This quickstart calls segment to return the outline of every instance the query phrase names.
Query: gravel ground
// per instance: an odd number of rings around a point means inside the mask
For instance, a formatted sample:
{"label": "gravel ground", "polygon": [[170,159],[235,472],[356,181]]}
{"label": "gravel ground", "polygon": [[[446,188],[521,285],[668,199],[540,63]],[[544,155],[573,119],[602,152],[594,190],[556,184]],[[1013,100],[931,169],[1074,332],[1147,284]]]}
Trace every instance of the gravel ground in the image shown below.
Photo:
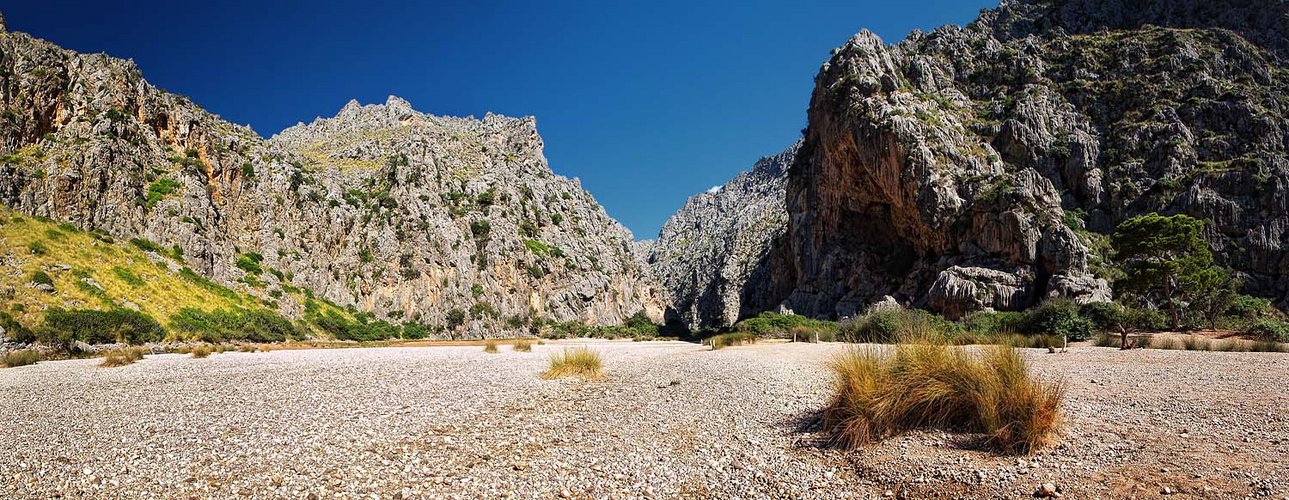
{"label": "gravel ground", "polygon": [[[1289,354],[1075,348],[1064,354],[1027,351],[1040,372],[1067,382],[1067,430],[1060,446],[1026,458],[998,456],[973,449],[979,438],[934,431],[911,433],[856,452],[825,447],[813,421],[828,397],[829,377],[824,364],[843,345],[767,344],[710,351],[688,342],[550,342],[527,353],[484,354],[479,346],[310,350],[217,354],[202,360],[180,355],[154,355],[124,368],[97,368],[95,360],[57,361],[0,371],[0,498],[292,497],[603,498],[640,497],[1016,498],[1030,495],[1041,482],[1055,482],[1067,498],[1156,497],[1166,492],[1184,498],[1287,497],[1289,490]],[[551,352],[584,343],[604,354],[606,381],[539,380]]]}

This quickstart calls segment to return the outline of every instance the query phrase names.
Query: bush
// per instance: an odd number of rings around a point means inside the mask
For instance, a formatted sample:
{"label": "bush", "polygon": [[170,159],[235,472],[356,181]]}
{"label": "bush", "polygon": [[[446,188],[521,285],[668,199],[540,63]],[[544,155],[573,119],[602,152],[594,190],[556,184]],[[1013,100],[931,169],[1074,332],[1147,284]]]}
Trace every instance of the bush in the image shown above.
{"label": "bush", "polygon": [[357,313],[353,321],[334,311],[328,311],[324,313],[314,313],[310,315],[310,319],[314,324],[337,340],[370,341],[375,341],[399,338],[402,334],[401,328],[382,320],[375,319],[366,313]]}
{"label": "bush", "polygon": [[486,341],[484,347],[484,353],[490,353],[494,354],[499,352],[497,343],[494,341]]}
{"label": "bush", "polygon": [[757,338],[754,334],[746,332],[731,333],[716,335],[709,338],[707,342],[710,344],[713,350],[734,346],[750,344],[755,343]]}
{"label": "bush", "polygon": [[191,349],[191,357],[199,359],[208,357],[212,353],[212,349],[208,346],[203,345],[195,348]]}
{"label": "bush", "polygon": [[164,337],[165,331],[159,323],[149,316],[137,311],[126,309],[114,309],[106,311],[90,310],[65,310],[61,308],[51,308],[45,312],[45,320],[39,335],[43,343],[67,345],[74,339],[91,344],[105,344],[116,343],[137,344],[159,341]]}
{"label": "bush", "polygon": [[1044,334],[1062,336],[1066,337],[1073,341],[1090,339],[1094,324],[1089,320],[1079,315],[1079,306],[1070,299],[1049,299],[1036,308],[1031,310],[1027,314],[1027,331],[1032,334]]}
{"label": "bush", "polygon": [[1054,442],[1061,424],[1061,403],[1064,393],[1063,385],[1040,381],[1015,349],[994,346],[976,356],[960,348],[930,344],[899,345],[891,355],[875,349],[849,349],[835,358],[830,365],[835,377],[835,395],[824,413],[824,427],[838,444],[852,448],[875,442],[913,429],[930,428],[951,429],[987,434],[987,446],[1001,452],[1015,454],[1031,453]]}
{"label": "bush", "polygon": [[757,316],[740,321],[734,326],[738,331],[749,332],[761,337],[772,336],[785,336],[789,334],[795,329],[807,331],[812,334],[837,330],[838,326],[835,322],[816,320],[804,316],[793,314],[783,314],[772,312],[763,312]]}
{"label": "bush", "polygon": [[1289,343],[1289,323],[1282,321],[1270,319],[1261,319],[1246,327],[1243,333],[1248,336],[1265,341]]}
{"label": "bush", "polygon": [[517,352],[531,352],[532,348],[532,341],[525,339],[521,339],[515,341],[512,346],[512,349]]}
{"label": "bush", "polygon": [[0,356],[0,365],[8,368],[30,365],[39,361],[40,357],[39,353],[34,350],[19,350],[5,353],[3,356]]}
{"label": "bush", "polygon": [[1153,309],[1143,308],[1126,308],[1123,313],[1123,327],[1132,331],[1144,331],[1148,332],[1161,331],[1167,328],[1169,323],[1167,316],[1161,311]]}
{"label": "bush", "polygon": [[1269,313],[1272,311],[1271,301],[1267,299],[1245,295],[1238,295],[1230,305],[1225,312],[1225,315],[1250,320],[1256,319]]}
{"label": "bush", "polygon": [[14,342],[23,343],[29,343],[33,342],[37,339],[34,334],[6,312],[0,311],[0,326],[4,331],[6,336]]}
{"label": "bush", "polygon": [[1020,333],[1026,331],[1026,314],[1019,312],[986,312],[982,311],[969,314],[963,320],[963,326],[970,332],[989,334],[1007,334]]}
{"label": "bush", "polygon": [[1125,312],[1123,307],[1116,303],[1112,302],[1094,302],[1082,305],[1079,309],[1079,314],[1091,321],[1093,328],[1096,332],[1117,332],[1119,328],[1123,325],[1125,318]]}
{"label": "bush", "polygon": [[304,337],[290,321],[276,313],[268,310],[224,309],[205,311],[194,308],[184,308],[170,318],[170,326],[186,340],[216,343],[231,341],[266,342],[278,342]]}
{"label": "bush", "polygon": [[42,270],[38,270],[33,272],[30,279],[31,283],[39,285],[46,285],[53,286],[53,281],[49,274],[48,274]]}
{"label": "bush", "polygon": [[588,380],[597,380],[603,378],[602,371],[602,362],[600,356],[597,352],[584,348],[567,348],[560,353],[550,356],[550,368],[542,374],[542,378],[549,379],[564,377],[578,377]]}
{"label": "bush", "polygon": [[845,342],[876,343],[914,342],[929,340],[941,341],[962,333],[962,327],[958,324],[926,311],[915,309],[907,309],[886,308],[872,311],[856,319],[841,323],[838,335]]}

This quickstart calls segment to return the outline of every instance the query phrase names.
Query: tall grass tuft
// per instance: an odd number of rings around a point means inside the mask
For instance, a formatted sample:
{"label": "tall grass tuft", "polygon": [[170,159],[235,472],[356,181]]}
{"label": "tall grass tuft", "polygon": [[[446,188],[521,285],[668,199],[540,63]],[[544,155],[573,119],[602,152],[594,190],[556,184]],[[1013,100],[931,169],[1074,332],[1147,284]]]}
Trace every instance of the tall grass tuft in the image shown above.
{"label": "tall grass tuft", "polygon": [[203,345],[191,349],[191,357],[200,359],[208,357],[212,353],[212,349],[209,346]]}
{"label": "tall grass tuft", "polygon": [[520,339],[515,341],[512,345],[512,349],[517,352],[531,352],[532,348],[532,341],[525,339]]}
{"label": "tall grass tuft", "polygon": [[755,343],[757,338],[755,334],[744,332],[736,332],[717,335],[713,336],[708,339],[708,343],[711,345],[713,350],[734,346],[750,344]]}
{"label": "tall grass tuft", "polygon": [[494,354],[499,352],[497,343],[494,341],[486,341],[483,350],[486,353]]}
{"label": "tall grass tuft", "polygon": [[148,350],[137,347],[111,351],[106,354],[99,366],[102,367],[119,367],[129,365],[143,359]]}
{"label": "tall grass tuft", "polygon": [[1027,454],[1054,443],[1062,423],[1061,406],[1064,390],[1063,384],[1042,381],[1032,374],[1023,357],[1013,348],[1001,346],[988,347],[975,354],[961,348],[932,344],[901,344],[888,354],[876,349],[853,348],[837,356],[830,365],[835,377],[836,394],[824,413],[824,425],[838,444],[852,448],[875,442],[913,429],[926,428],[954,429],[987,434],[987,446],[1004,453]]}
{"label": "tall grass tuft", "polygon": [[1183,345],[1186,350],[1198,350],[1207,351],[1212,350],[1212,344],[1208,339],[1192,334],[1183,340]]}
{"label": "tall grass tuft", "polygon": [[579,377],[585,380],[598,380],[603,378],[602,369],[602,363],[599,353],[585,348],[568,348],[559,353],[552,355],[550,359],[550,368],[542,374],[542,378],[549,379],[564,377]]}
{"label": "tall grass tuft", "polygon": [[10,368],[34,364],[40,360],[40,356],[38,352],[34,350],[18,350],[5,353],[3,356],[0,356],[0,366]]}
{"label": "tall grass tuft", "polygon": [[1156,349],[1173,350],[1179,350],[1185,347],[1182,341],[1172,337],[1160,337],[1150,339],[1150,348]]}

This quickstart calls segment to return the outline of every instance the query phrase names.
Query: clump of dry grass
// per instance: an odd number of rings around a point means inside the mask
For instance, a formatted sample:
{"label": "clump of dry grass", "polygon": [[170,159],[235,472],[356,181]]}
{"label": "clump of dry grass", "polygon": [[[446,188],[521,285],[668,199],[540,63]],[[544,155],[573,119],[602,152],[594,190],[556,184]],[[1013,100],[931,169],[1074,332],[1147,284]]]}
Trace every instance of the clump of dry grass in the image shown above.
{"label": "clump of dry grass", "polygon": [[0,366],[10,368],[29,365],[37,363],[40,359],[39,353],[34,350],[18,350],[5,353],[3,356],[0,356]]}
{"label": "clump of dry grass", "polygon": [[494,353],[492,354],[498,353],[498,344],[494,341],[486,341],[483,350],[486,353]]}
{"label": "clump of dry grass", "polygon": [[1152,338],[1150,342],[1150,348],[1169,350],[1179,350],[1185,347],[1182,342],[1172,337],[1160,337],[1158,338]]}
{"label": "clump of dry grass", "polygon": [[931,344],[902,344],[889,354],[879,350],[855,348],[842,353],[832,361],[836,394],[824,413],[824,425],[838,444],[852,448],[871,443],[914,429],[939,428],[987,434],[987,445],[1003,453],[1027,454],[1050,444],[1057,438],[1062,420],[1060,407],[1064,392],[1063,384],[1042,381],[1032,374],[1026,362],[1015,349],[1003,346],[988,347],[975,354],[961,348]]}
{"label": "clump of dry grass", "polygon": [[713,350],[719,349],[727,347],[743,345],[755,343],[757,338],[755,334],[744,332],[731,333],[716,335],[709,338],[708,342],[712,347]]}
{"label": "clump of dry grass", "polygon": [[514,342],[512,346],[513,350],[517,352],[531,352],[532,348],[532,341],[525,339],[519,339]]}
{"label": "clump of dry grass", "polygon": [[101,367],[118,367],[130,365],[144,358],[147,352],[145,348],[136,347],[111,351],[105,354],[103,361],[98,365]]}
{"label": "clump of dry grass", "polygon": [[208,357],[212,352],[212,348],[208,346],[203,345],[191,349],[191,357],[200,359]]}
{"label": "clump of dry grass", "polygon": [[253,353],[257,351],[257,347],[253,344],[241,344],[236,347],[237,352]]}
{"label": "clump of dry grass", "polygon": [[1182,341],[1185,350],[1201,350],[1206,351],[1213,350],[1211,341],[1206,338],[1193,334]]}
{"label": "clump of dry grass", "polygon": [[549,379],[564,377],[579,377],[585,380],[598,380],[603,378],[601,357],[598,352],[585,348],[566,348],[560,353],[552,355],[550,359],[550,368],[542,374],[542,378]]}

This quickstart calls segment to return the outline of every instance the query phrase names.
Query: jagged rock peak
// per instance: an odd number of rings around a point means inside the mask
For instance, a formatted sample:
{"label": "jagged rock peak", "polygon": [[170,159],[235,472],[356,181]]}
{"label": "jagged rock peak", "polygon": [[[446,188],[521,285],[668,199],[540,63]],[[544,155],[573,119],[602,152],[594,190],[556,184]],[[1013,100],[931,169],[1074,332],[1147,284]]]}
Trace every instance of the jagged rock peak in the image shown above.
{"label": "jagged rock peak", "polygon": [[693,196],[665,223],[656,241],[639,247],[649,255],[649,262],[655,276],[663,286],[668,299],[667,320],[681,322],[692,329],[728,326],[766,302],[765,291],[759,284],[768,282],[770,264],[766,261],[773,240],[782,235],[786,221],[784,194],[787,171],[801,145],[800,140],[782,152],[759,159],[750,171],[741,173],[726,183]]}

